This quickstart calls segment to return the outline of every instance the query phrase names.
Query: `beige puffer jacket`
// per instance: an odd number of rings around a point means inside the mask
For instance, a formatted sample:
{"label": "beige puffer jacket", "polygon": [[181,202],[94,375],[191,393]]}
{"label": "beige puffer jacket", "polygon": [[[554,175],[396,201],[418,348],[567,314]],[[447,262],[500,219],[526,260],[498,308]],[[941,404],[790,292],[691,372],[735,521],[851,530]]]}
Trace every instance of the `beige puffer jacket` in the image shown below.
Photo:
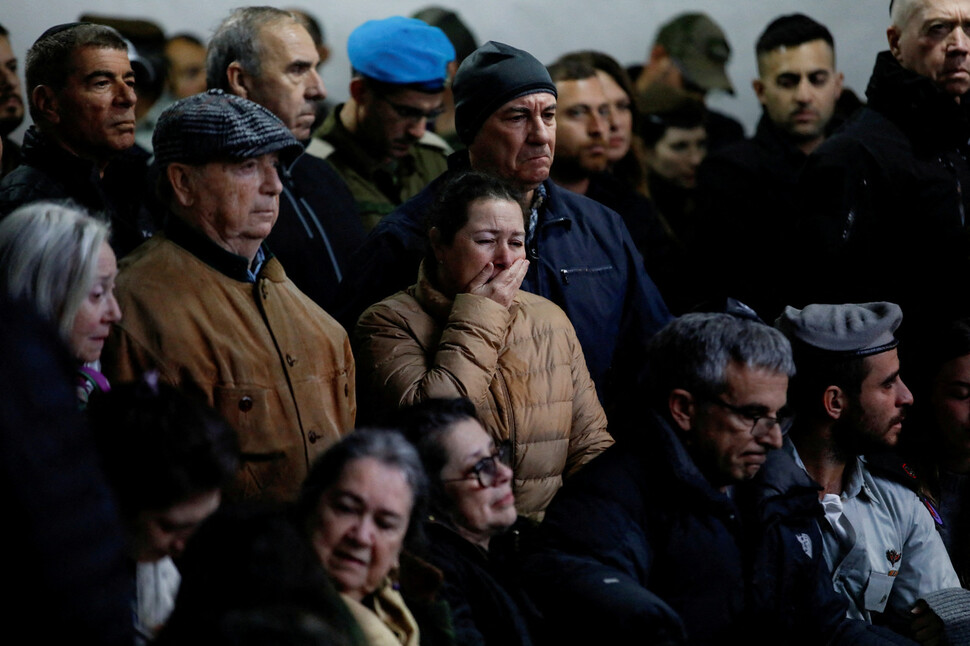
{"label": "beige puffer jacket", "polygon": [[496,441],[512,440],[516,503],[519,513],[538,519],[566,477],[613,443],[575,331],[564,312],[550,300],[519,290],[509,310],[482,295],[459,294],[452,302],[432,286],[421,272],[419,283],[368,308],[359,319],[354,335],[359,382],[361,406],[376,406],[384,410],[405,406],[429,398],[467,397],[474,403],[482,423]]}

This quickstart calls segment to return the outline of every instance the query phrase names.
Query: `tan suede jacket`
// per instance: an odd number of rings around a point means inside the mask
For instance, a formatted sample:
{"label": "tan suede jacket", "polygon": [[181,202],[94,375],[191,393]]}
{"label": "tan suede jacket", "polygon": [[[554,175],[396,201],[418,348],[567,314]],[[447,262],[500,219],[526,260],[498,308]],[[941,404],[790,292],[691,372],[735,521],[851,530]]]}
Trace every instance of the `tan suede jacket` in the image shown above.
{"label": "tan suede jacket", "polygon": [[613,443],[575,332],[564,312],[550,300],[519,290],[509,310],[485,297],[461,293],[452,301],[436,290],[421,274],[418,284],[369,308],[362,315],[353,334],[361,377],[359,383],[368,404],[387,410],[430,398],[467,397],[474,403],[482,423],[497,442],[508,439],[513,442],[514,487],[518,512],[538,519],[566,477]]}
{"label": "tan suede jacket", "polygon": [[[227,265],[218,269],[159,233],[123,260],[115,291],[124,316],[108,340],[102,358],[104,372],[115,383],[133,380],[149,369],[158,369],[161,379],[176,386],[194,384],[237,431],[242,454],[242,467],[228,494],[234,499],[294,500],[311,461],[355,425],[354,363],[347,335],[341,326],[294,286],[274,257],[266,260],[254,283],[245,281],[245,259],[241,259],[243,275],[230,277]],[[217,265],[232,260],[190,235],[194,248]]]}

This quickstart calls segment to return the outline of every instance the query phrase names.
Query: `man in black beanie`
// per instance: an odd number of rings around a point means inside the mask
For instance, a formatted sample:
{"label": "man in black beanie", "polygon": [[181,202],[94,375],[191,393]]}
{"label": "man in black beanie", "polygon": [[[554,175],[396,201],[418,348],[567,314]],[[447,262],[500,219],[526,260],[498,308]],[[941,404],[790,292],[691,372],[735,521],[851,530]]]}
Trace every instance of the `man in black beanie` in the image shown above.
{"label": "man in black beanie", "polygon": [[426,245],[424,218],[440,186],[454,174],[469,168],[504,178],[520,191],[530,266],[521,288],[548,298],[564,309],[576,330],[600,398],[608,405],[617,403],[620,387],[629,388],[642,365],[644,343],[671,318],[659,291],[643,270],[643,263],[619,215],[598,203],[560,188],[549,179],[555,144],[557,90],[544,66],[529,53],[492,40],[473,52],[460,66],[453,84],[458,135],[468,148],[449,157],[449,171],[380,222],[351,262],[351,269],[342,286],[341,322],[351,329],[362,310],[414,282]]}

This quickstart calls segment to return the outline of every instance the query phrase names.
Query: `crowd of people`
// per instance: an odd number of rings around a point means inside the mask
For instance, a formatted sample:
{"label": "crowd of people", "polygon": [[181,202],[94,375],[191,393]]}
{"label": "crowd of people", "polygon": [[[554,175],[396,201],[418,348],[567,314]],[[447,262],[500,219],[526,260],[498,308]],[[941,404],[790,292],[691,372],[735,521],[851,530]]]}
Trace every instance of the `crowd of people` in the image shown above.
{"label": "crowd of people", "polygon": [[[14,624],[51,643],[71,639],[100,644],[541,645],[634,640],[652,644],[970,644],[970,300],[958,290],[970,277],[970,195],[970,0],[891,0],[887,38],[862,102],[843,86],[830,30],[802,13],[774,18],[754,45],[759,75],[752,86],[764,110],[755,135],[705,104],[707,93],[734,89],[725,69],[731,50],[723,30],[703,13],[680,14],[659,29],[643,66],[626,68],[605,52],[576,49],[545,65],[525,49],[492,40],[480,44],[452,10],[367,20],[345,44],[353,69],[347,102],[329,105],[319,69],[330,53],[320,24],[305,12],[262,6],[234,8],[207,41],[185,33],[167,37],[152,23],[92,16],[46,29],[27,51],[22,86],[8,31],[0,25],[0,303],[1,462],[11,525]],[[20,146],[9,138],[25,117],[32,119]]]}

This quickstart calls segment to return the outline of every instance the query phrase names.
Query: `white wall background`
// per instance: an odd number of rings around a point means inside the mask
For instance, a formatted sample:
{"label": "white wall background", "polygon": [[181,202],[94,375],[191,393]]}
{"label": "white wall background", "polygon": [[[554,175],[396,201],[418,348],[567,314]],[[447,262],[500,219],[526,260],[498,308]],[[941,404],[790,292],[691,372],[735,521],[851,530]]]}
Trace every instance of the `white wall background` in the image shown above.
{"label": "white wall background", "polygon": [[[886,48],[885,30],[888,25],[888,0],[439,0],[435,3],[458,11],[480,41],[497,40],[525,49],[547,64],[565,52],[580,49],[597,49],[607,52],[625,65],[643,60],[660,24],[684,11],[705,11],[724,28],[734,52],[728,68],[737,95],[712,95],[709,104],[739,118],[751,135],[761,111],[749,83],[755,77],[754,42],[770,20],[783,13],[802,12],[827,25],[836,39],[837,64],[846,75],[846,85],[862,96],[877,52]],[[1,0],[0,21],[9,30],[13,48],[21,62],[28,47],[48,26],[73,20],[86,11],[156,21],[168,34],[186,30],[207,39],[220,20],[234,7],[246,4],[243,0]],[[323,21],[333,54],[322,72],[331,100],[345,100],[350,70],[345,48],[347,35],[366,19],[408,14],[436,2],[432,0],[269,0],[275,6],[301,6]]]}

